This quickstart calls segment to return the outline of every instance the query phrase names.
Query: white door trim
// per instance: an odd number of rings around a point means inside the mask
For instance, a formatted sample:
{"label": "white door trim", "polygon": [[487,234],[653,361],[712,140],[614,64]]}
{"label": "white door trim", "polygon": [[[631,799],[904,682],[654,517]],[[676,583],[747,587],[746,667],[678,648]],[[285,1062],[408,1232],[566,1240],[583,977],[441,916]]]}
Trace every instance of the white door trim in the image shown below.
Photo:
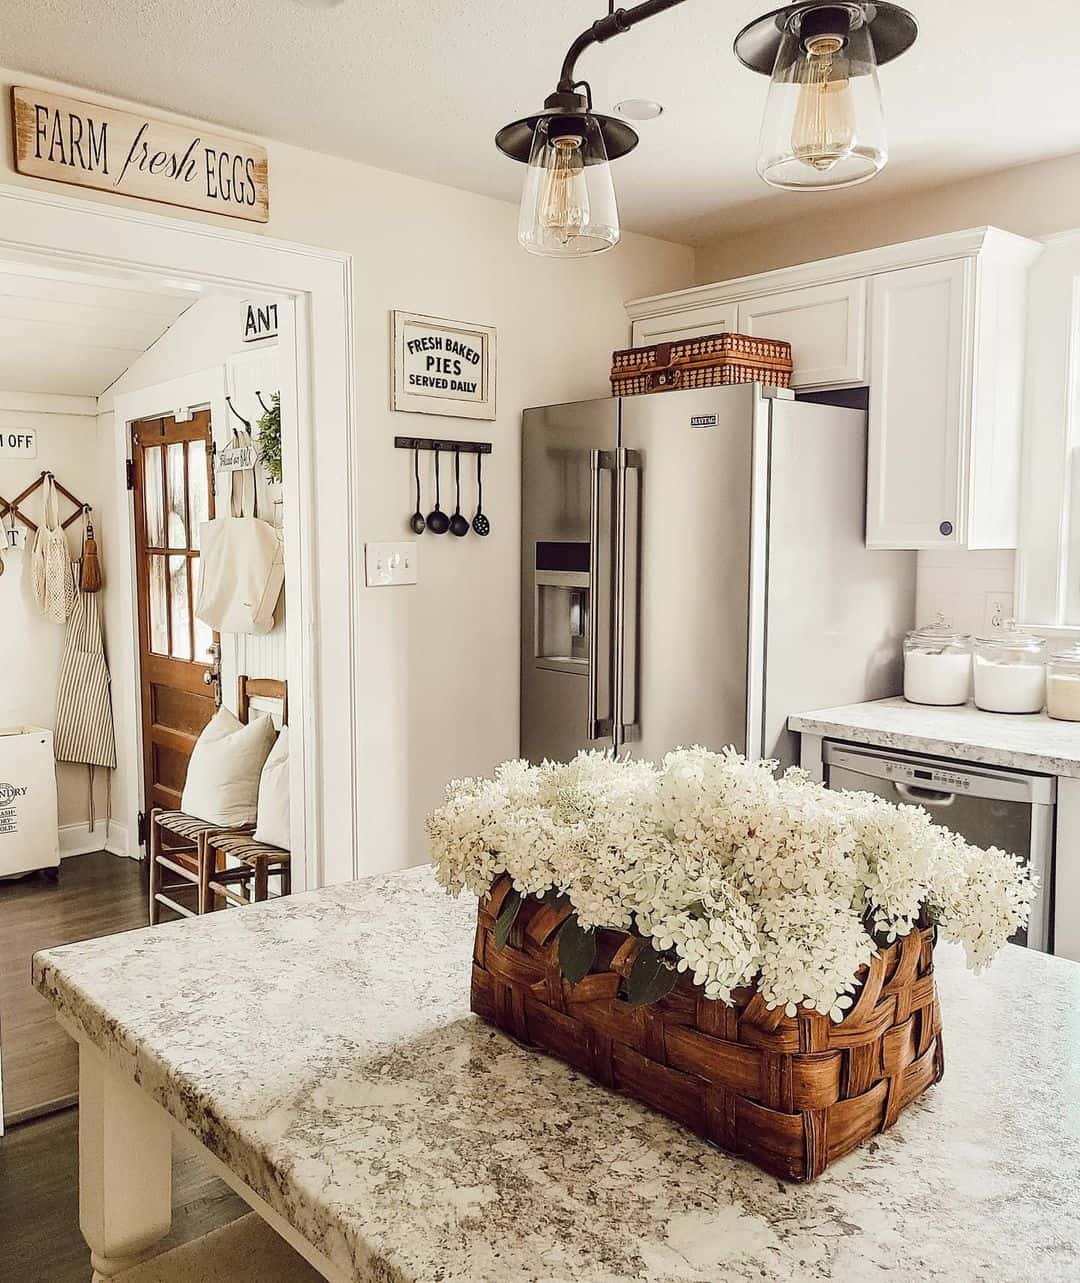
{"label": "white door trim", "polygon": [[[361,551],[357,538],[354,426],[356,415],[352,352],[352,260],[349,254],[277,241],[261,235],[44,192],[33,188],[0,184],[0,254],[20,261],[56,263],[175,286],[178,280],[240,295],[270,291],[293,299],[295,311],[295,362],[282,362],[282,422],[294,421],[297,485],[287,488],[284,518],[287,547],[299,570],[288,597],[290,670],[298,647],[307,710],[301,725],[307,818],[306,883],[321,886],[327,874],[326,840],[345,845],[349,856],[331,867],[353,869],[358,842],[355,682],[355,624],[352,606],[361,577]],[[344,544],[347,555],[329,555]]]}

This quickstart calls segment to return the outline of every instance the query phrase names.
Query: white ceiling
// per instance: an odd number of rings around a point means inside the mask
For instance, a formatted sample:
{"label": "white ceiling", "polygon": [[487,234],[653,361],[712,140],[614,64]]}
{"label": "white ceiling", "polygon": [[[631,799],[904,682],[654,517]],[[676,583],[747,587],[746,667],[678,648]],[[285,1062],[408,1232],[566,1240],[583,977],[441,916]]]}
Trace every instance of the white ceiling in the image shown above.
{"label": "white ceiling", "polygon": [[198,296],[189,290],[141,289],[126,283],[122,288],[103,278],[88,277],[28,264],[0,262],[0,390],[97,397],[170,327]]}
{"label": "white ceiling", "polygon": [[[521,169],[497,153],[491,138],[500,125],[541,106],[572,38],[605,10],[603,0],[346,0],[237,0],[200,6],[165,0],[0,0],[4,63],[224,125],[516,201]],[[768,190],[754,172],[756,138],[767,82],[735,62],[730,43],[740,27],[767,7],[761,0],[691,0],[583,56],[578,72],[591,80],[598,109],[632,95],[656,98],[667,106],[661,119],[641,126],[642,145],[615,170],[625,225],[694,244],[762,222],[781,221],[1069,152],[1080,150],[1075,77],[1080,11],[1073,0],[1042,0],[1026,7],[1011,0],[909,0],[922,29],[914,50],[881,71],[892,154],[885,174],[862,188],[833,193],[793,194]]]}

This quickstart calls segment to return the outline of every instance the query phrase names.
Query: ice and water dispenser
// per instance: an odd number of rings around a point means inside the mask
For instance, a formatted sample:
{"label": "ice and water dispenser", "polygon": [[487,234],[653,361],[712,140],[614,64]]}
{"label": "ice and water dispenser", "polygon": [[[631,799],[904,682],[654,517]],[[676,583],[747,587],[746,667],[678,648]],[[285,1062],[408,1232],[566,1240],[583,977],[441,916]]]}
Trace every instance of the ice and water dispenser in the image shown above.
{"label": "ice and water dispenser", "polygon": [[533,576],[534,594],[534,655],[537,666],[563,672],[586,673],[588,666],[589,574],[589,543],[536,541]]}

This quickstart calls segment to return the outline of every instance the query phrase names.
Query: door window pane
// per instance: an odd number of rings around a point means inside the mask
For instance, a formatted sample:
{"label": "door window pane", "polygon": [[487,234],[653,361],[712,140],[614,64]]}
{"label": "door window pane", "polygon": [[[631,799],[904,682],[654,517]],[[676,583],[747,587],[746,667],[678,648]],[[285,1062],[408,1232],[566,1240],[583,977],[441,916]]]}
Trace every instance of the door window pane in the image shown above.
{"label": "door window pane", "polygon": [[199,541],[201,524],[209,519],[209,486],[207,470],[206,447],[204,441],[191,441],[188,447],[188,478],[190,509],[190,546],[197,549],[200,545]]}
{"label": "door window pane", "polygon": [[185,459],[185,445],[182,441],[167,445],[168,497],[168,547],[173,548],[183,548],[188,547],[187,486]]}
{"label": "door window pane", "polygon": [[163,512],[161,447],[155,446],[144,449],[143,456],[144,508],[146,524],[146,537],[148,546],[159,547],[164,546],[164,527]]}
{"label": "door window pane", "polygon": [[154,653],[167,655],[169,650],[168,641],[166,566],[164,556],[152,554],[149,559],[149,622],[150,648]]}
{"label": "door window pane", "polygon": [[172,648],[171,653],[173,658],[188,660],[192,659],[192,647],[188,587],[188,557],[174,556],[169,558],[170,589],[172,618]]}

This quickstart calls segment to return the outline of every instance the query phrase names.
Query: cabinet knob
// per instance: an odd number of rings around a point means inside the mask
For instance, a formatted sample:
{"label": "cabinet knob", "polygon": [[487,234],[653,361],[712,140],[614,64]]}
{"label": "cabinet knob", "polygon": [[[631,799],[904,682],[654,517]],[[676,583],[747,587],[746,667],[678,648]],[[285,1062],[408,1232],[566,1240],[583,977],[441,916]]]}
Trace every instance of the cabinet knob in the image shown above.
{"label": "cabinet knob", "polygon": [[939,528],[941,535],[948,536],[952,534],[954,530],[954,526],[951,521],[945,520],[940,523]]}

